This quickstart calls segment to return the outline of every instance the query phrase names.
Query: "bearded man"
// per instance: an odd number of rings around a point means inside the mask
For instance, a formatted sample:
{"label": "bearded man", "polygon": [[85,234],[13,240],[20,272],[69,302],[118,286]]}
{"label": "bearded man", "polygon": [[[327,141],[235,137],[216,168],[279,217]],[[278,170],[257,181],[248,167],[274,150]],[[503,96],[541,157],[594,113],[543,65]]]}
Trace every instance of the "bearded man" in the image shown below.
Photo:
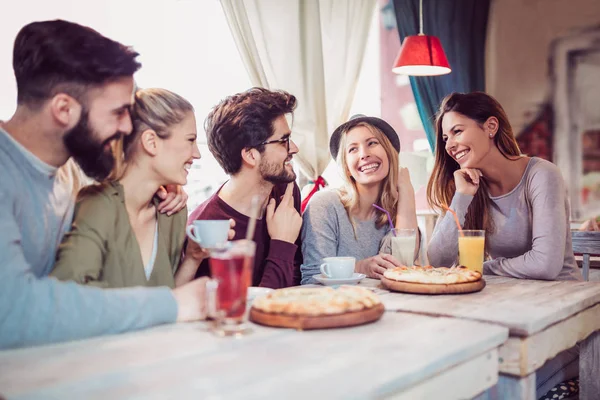
{"label": "bearded man", "polygon": [[[299,233],[302,223],[300,212],[300,191],[295,182],[296,176],[291,163],[293,155],[299,150],[291,139],[291,131],[285,116],[292,114],[296,106],[296,98],[288,93],[260,88],[253,88],[245,92],[229,96],[211,110],[206,120],[205,125],[209,149],[213,155],[230,178],[223,186],[191,214],[188,223],[198,219],[235,219],[235,238],[244,238],[250,219],[253,198],[257,197],[260,210],[253,239],[256,243],[256,250],[252,284],[256,286],[275,288],[289,287],[300,283],[300,265],[302,261]],[[208,261],[204,260],[198,271],[198,276],[209,275]]]}
{"label": "bearded man", "polygon": [[[101,180],[107,176],[115,162],[111,148],[116,139],[131,132],[132,124],[129,113],[133,101],[134,73],[140,68],[135,51],[98,33],[90,28],[66,21],[57,20],[31,23],[22,28],[14,42],[13,65],[17,86],[17,110],[7,122],[0,122],[0,349],[44,344],[136,330],[159,324],[200,319],[205,317],[205,278],[171,290],[167,288],[135,288],[106,290],[78,285],[72,282],[60,282],[47,276],[54,266],[57,248],[71,226],[76,193],[80,186],[73,168],[68,168],[67,160],[74,159],[89,178]],[[170,200],[162,209],[173,206]]]}

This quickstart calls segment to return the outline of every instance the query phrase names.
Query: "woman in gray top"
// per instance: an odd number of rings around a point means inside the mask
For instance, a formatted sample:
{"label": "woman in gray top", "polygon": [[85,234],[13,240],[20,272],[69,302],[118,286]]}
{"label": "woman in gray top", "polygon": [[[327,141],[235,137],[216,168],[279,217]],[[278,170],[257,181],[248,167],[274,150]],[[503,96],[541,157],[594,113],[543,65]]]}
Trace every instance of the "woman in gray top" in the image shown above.
{"label": "woman in gray top", "polygon": [[304,263],[301,267],[302,284],[312,283],[312,276],[320,273],[319,267],[324,257],[341,256],[351,256],[357,259],[355,271],[379,279],[385,270],[400,265],[390,254],[378,254],[390,229],[386,214],[372,207],[374,203],[386,209],[393,217],[396,228],[417,228],[414,193],[407,168],[399,168],[398,155],[400,148],[399,138],[391,126],[379,118],[357,115],[336,129],[330,139],[330,150],[332,157],[336,159],[345,181],[344,187],[339,190],[327,190],[316,193],[308,204],[303,216],[302,239],[302,250]]}
{"label": "woman in gray top", "polygon": [[[436,119],[436,157],[434,169],[428,185],[428,200],[432,206],[442,210],[447,204],[456,214],[463,229],[482,229],[486,231],[486,252],[490,259],[484,262],[484,273],[528,279],[563,280],[582,280],[581,274],[576,264],[572,248],[569,219],[569,207],[564,181],[559,170],[554,164],[539,158],[522,156],[507,117],[502,107],[493,97],[481,92],[464,94],[452,93],[443,100]],[[450,265],[458,258],[458,229],[452,215],[448,212],[441,217],[434,231],[428,250],[429,261],[435,266]],[[578,372],[578,346],[558,354],[536,373],[536,389],[538,398],[559,382],[575,377]]]}
{"label": "woman in gray top", "polygon": [[[442,210],[447,204],[456,212],[463,229],[482,229],[486,231],[486,251],[490,259],[484,262],[484,273],[530,279],[561,280],[580,280],[581,276],[573,255],[569,221],[569,207],[564,182],[560,172],[554,164],[539,158],[522,156],[503,108],[493,97],[481,92],[465,94],[454,93],[446,97],[440,107],[436,121],[437,141],[435,166],[428,187],[428,200],[432,206]],[[437,224],[428,248],[429,261],[435,266],[449,266],[456,260],[458,252],[458,229],[452,215],[446,212]]]}

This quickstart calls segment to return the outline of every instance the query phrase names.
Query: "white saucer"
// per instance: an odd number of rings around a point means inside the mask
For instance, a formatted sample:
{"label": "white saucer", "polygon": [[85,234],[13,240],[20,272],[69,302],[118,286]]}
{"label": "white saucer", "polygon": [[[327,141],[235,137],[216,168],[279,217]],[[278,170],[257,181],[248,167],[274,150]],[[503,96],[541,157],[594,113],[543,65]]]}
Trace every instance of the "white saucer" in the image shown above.
{"label": "white saucer", "polygon": [[334,285],[351,284],[355,284],[359,283],[367,275],[359,273],[354,273],[352,277],[348,278],[343,278],[339,279],[329,278],[321,274],[314,275],[313,278],[318,282],[324,285],[329,286]]}
{"label": "white saucer", "polygon": [[247,294],[247,302],[251,302],[252,301],[256,298],[267,294],[273,291],[274,290],[270,288],[260,287],[248,287]]}

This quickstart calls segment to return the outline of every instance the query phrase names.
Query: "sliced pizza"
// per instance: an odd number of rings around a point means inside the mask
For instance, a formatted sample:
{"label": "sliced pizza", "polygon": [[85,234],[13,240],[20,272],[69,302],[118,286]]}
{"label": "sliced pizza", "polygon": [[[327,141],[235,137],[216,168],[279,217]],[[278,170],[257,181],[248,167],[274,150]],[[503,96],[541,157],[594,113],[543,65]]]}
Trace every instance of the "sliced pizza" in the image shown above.
{"label": "sliced pizza", "polygon": [[341,286],[336,289],[330,287],[318,288],[289,288],[279,289],[253,300],[253,308],[267,313],[294,316],[313,316],[336,315],[373,308],[380,303],[379,297],[367,289],[355,286]]}
{"label": "sliced pizza", "polygon": [[412,267],[403,266],[390,269],[384,272],[384,277],[392,281],[425,284],[459,284],[479,281],[482,277],[481,273],[469,269],[463,266],[449,268],[445,267],[439,267],[435,268],[431,266],[414,266]]}

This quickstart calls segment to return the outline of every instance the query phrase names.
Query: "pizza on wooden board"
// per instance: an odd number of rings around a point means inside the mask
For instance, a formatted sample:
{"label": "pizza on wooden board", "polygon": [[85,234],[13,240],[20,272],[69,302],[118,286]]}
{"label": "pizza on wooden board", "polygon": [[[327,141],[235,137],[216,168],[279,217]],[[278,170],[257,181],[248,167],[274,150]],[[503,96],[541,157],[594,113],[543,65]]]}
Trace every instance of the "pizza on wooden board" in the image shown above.
{"label": "pizza on wooden board", "polygon": [[435,268],[431,266],[414,266],[410,267],[404,266],[389,269],[384,273],[384,277],[392,281],[422,284],[431,284],[448,285],[475,282],[481,280],[482,274],[476,271],[473,271],[463,266],[453,267],[452,268],[442,267]]}
{"label": "pizza on wooden board", "polygon": [[355,286],[341,286],[336,289],[330,287],[320,288],[289,288],[279,289],[255,299],[252,306],[255,309],[266,313],[293,316],[329,316],[371,309],[381,304],[379,298],[369,290]]}

